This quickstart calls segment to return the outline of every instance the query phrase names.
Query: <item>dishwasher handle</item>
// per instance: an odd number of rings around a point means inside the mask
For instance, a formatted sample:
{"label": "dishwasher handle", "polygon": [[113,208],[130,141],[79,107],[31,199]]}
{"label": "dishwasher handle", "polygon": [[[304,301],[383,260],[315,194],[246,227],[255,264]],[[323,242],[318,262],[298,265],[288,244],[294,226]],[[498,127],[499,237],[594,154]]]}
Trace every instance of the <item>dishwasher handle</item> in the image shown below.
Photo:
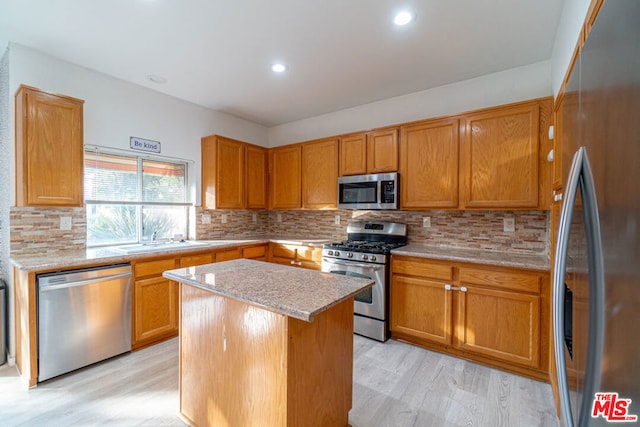
{"label": "dishwasher handle", "polygon": [[102,282],[113,279],[132,276],[131,271],[126,273],[117,274],[113,275],[101,276],[94,278],[85,280],[73,281],[59,284],[43,285],[40,286],[40,291],[43,292],[51,291],[60,289],[76,287],[88,285],[93,283]]}

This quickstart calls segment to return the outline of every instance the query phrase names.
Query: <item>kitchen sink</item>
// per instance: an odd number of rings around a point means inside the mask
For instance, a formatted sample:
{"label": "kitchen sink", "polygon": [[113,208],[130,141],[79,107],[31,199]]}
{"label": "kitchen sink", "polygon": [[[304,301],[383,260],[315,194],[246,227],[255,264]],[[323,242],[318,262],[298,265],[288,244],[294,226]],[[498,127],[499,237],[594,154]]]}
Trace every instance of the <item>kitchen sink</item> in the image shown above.
{"label": "kitchen sink", "polygon": [[210,242],[186,241],[172,241],[168,242],[149,242],[138,244],[125,245],[112,248],[115,250],[127,254],[132,254],[148,252],[162,251],[176,249],[204,246],[210,245]]}

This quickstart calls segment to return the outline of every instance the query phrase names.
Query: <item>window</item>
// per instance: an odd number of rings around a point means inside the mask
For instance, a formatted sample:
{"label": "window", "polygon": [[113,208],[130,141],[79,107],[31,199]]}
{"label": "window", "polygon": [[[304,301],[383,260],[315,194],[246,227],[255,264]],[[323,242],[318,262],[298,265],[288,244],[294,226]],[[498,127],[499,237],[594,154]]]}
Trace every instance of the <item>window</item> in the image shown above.
{"label": "window", "polygon": [[84,173],[85,199],[87,214],[87,246],[95,246],[134,243],[156,239],[168,239],[177,234],[187,235],[188,217],[187,186],[187,163],[156,158],[152,159],[130,155],[115,154],[93,150],[85,150]]}

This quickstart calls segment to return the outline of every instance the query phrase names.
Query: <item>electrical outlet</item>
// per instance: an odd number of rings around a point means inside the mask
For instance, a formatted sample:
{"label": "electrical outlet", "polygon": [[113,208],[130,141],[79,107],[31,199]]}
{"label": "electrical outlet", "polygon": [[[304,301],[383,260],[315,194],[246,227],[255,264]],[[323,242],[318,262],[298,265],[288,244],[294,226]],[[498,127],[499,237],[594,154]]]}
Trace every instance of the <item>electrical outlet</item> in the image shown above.
{"label": "electrical outlet", "polygon": [[429,217],[423,217],[423,228],[430,228],[431,226],[431,218]]}
{"label": "electrical outlet", "polygon": [[222,214],[221,217],[221,222],[222,224],[226,224],[228,221],[228,215],[226,214]]}
{"label": "electrical outlet", "polygon": [[334,223],[335,225],[339,225],[341,224],[341,220],[340,215],[335,215],[334,218]]}
{"label": "electrical outlet", "polygon": [[503,228],[504,232],[510,233],[515,232],[515,218],[511,217],[505,217],[503,221]]}
{"label": "electrical outlet", "polygon": [[72,226],[72,217],[64,216],[62,217],[60,217],[60,230],[71,230]]}
{"label": "electrical outlet", "polygon": [[282,222],[282,214],[278,213],[276,216],[277,223],[278,221],[279,223]]}
{"label": "electrical outlet", "polygon": [[202,214],[201,221],[202,219],[202,224],[211,224],[211,215],[209,214]]}
{"label": "electrical outlet", "polygon": [[252,221],[253,223],[257,223],[257,215],[258,214],[254,213],[252,215]]}

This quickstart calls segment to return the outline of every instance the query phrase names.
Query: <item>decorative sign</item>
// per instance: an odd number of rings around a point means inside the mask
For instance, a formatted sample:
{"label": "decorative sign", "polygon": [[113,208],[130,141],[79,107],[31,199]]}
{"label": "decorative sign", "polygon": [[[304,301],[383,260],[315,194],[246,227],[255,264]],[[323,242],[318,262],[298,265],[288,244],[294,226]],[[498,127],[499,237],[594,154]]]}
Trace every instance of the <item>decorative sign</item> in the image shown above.
{"label": "decorative sign", "polygon": [[159,153],[161,152],[161,143],[159,142],[145,139],[136,137],[130,137],[130,148],[134,150],[150,152]]}

